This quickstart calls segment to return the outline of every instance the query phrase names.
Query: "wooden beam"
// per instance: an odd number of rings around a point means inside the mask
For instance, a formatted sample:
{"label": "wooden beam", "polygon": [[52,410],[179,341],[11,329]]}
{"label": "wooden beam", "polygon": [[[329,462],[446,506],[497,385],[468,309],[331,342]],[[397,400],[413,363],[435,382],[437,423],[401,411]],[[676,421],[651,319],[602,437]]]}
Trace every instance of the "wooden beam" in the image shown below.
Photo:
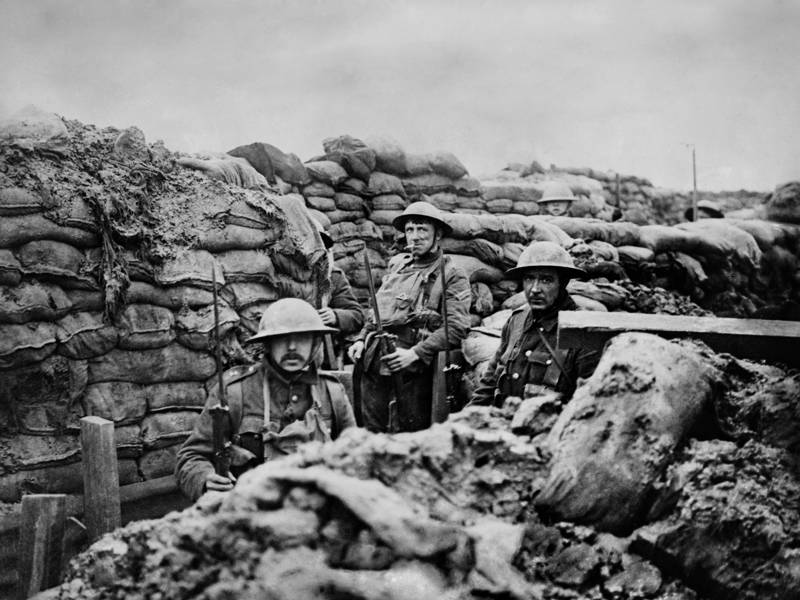
{"label": "wooden beam", "polygon": [[603,313],[587,311],[563,311],[559,313],[558,336],[558,347],[563,348],[579,348],[601,349],[610,338],[621,333],[631,331],[647,332],[667,338],[694,338],[702,341],[715,351],[729,353],[740,358],[784,363],[791,366],[800,366],[800,322],[753,319],[742,319],[614,312]]}
{"label": "wooden beam", "polygon": [[121,526],[120,490],[116,449],[114,442],[114,423],[96,416],[88,416],[80,419],[84,491],[84,519],[90,543],[94,541],[103,534]]}
{"label": "wooden beam", "polygon": [[57,585],[60,579],[64,530],[66,515],[66,494],[35,494],[23,496],[21,504],[21,517],[19,547],[18,580],[18,599],[24,600],[42,590]]}

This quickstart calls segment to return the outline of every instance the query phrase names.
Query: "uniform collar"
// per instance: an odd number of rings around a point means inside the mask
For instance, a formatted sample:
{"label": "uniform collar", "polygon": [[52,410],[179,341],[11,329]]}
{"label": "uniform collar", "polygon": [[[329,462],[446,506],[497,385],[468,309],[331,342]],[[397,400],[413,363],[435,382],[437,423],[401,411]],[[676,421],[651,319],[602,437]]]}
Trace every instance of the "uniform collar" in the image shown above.
{"label": "uniform collar", "polygon": [[307,367],[296,373],[289,373],[275,366],[271,362],[267,361],[262,363],[266,376],[271,380],[277,380],[287,386],[300,383],[303,384],[313,385],[317,383],[319,379],[317,370],[313,360]]}
{"label": "uniform collar", "polygon": [[435,248],[418,258],[413,258],[412,254],[410,257],[413,263],[418,266],[427,266],[431,264],[435,261],[442,256],[442,252],[439,246],[436,246]]}
{"label": "uniform collar", "polygon": [[558,312],[564,310],[575,310],[577,306],[570,296],[565,291],[552,307],[543,312],[536,315],[529,309],[529,313],[526,320],[526,325],[536,324],[546,331],[550,332],[557,326]]}

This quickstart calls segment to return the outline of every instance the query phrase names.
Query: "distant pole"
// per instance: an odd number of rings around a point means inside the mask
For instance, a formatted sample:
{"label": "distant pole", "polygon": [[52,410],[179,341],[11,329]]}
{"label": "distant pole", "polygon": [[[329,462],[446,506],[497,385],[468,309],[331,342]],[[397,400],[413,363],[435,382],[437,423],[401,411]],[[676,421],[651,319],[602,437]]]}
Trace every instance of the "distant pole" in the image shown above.
{"label": "distant pole", "polygon": [[692,205],[692,209],[693,221],[697,221],[698,217],[697,198],[697,186],[696,163],[696,158],[695,147],[696,146],[692,145],[692,156],[693,178],[693,186]]}

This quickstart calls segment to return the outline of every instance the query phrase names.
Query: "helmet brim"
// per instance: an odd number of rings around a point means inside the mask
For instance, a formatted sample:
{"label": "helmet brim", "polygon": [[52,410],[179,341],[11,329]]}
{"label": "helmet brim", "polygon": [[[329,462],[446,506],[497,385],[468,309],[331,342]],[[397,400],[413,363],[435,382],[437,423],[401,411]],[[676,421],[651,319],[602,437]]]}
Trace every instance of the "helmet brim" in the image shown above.
{"label": "helmet brim", "polygon": [[320,334],[324,334],[328,333],[335,334],[339,333],[338,329],[325,326],[319,327],[321,328],[298,330],[289,330],[283,331],[279,330],[270,332],[263,332],[257,333],[246,340],[244,343],[248,344],[267,340],[274,337],[292,334],[301,334],[305,333]]}
{"label": "helmet brim", "polygon": [[395,229],[403,233],[405,225],[408,220],[427,220],[433,223],[441,229],[444,237],[448,235],[452,232],[452,227],[442,220],[434,217],[417,215],[399,215],[393,220],[392,224]]}
{"label": "helmet brim", "polygon": [[562,272],[570,278],[587,276],[587,272],[582,269],[575,267],[569,267],[562,264],[554,263],[539,263],[534,265],[511,268],[505,272],[505,276],[510,279],[522,279],[525,273],[533,269],[542,268],[554,268]]}
{"label": "helmet brim", "polygon": [[551,197],[547,198],[541,198],[535,201],[540,204],[552,202],[561,202],[565,201],[568,202],[572,202],[577,199],[574,197]]}

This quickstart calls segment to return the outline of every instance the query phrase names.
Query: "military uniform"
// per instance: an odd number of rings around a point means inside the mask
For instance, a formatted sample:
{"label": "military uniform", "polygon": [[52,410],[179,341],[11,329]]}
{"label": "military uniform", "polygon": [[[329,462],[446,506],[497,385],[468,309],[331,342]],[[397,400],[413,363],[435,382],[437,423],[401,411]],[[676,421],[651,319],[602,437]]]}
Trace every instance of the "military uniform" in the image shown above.
{"label": "military uniform", "polygon": [[[222,375],[230,410],[228,438],[234,443],[236,456],[250,458],[244,463],[232,468],[232,473],[236,475],[271,458],[291,453],[299,443],[312,440],[326,441],[336,438],[346,427],[355,426],[355,418],[343,386],[332,376],[316,372],[313,366],[288,380],[270,366],[261,364],[230,369]],[[203,493],[206,477],[213,472],[213,444],[211,407],[217,403],[217,387],[210,392],[205,406],[191,434],[178,452],[175,474],[181,490],[194,501]]]}
{"label": "military uniform", "polygon": [[[469,327],[470,285],[467,275],[439,253],[429,254],[415,261],[411,255],[401,255],[385,276],[376,296],[384,332],[396,334],[398,348],[412,349],[421,359],[401,372],[402,386],[397,402],[399,430],[404,431],[420,430],[430,425],[432,386],[432,362],[438,352],[450,348],[458,348]],[[384,432],[388,430],[389,418],[389,403],[394,395],[392,379],[388,370],[382,364],[380,343],[375,337],[375,325],[371,313],[359,337],[365,344],[357,376],[363,425],[371,431]],[[449,340],[445,334],[441,307],[442,301],[447,301]],[[440,263],[444,258],[447,296],[444,300]]]}
{"label": "military uniform", "polygon": [[339,330],[341,336],[347,336],[359,332],[364,324],[364,314],[361,306],[355,296],[344,272],[339,267],[333,267],[330,278],[331,284],[329,307],[336,316],[336,326]]}
{"label": "military uniform", "polygon": [[[562,393],[569,398],[574,392],[577,379],[591,376],[599,359],[599,352],[582,349],[558,350],[556,337],[558,312],[562,310],[577,310],[577,306],[570,296],[563,291],[561,297],[549,310],[537,317],[527,304],[514,310],[502,330],[501,343],[474,393],[470,404],[501,406],[506,397],[513,396],[526,397],[525,386],[529,384],[540,385]],[[545,338],[568,373],[563,373],[540,337]]]}

